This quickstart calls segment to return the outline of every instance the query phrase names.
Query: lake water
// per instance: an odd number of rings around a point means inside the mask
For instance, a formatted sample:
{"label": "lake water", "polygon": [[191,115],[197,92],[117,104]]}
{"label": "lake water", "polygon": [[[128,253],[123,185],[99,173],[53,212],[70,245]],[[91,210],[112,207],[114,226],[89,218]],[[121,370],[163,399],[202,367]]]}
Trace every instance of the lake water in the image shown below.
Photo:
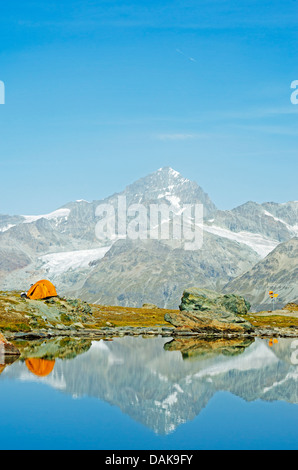
{"label": "lake water", "polygon": [[0,396],[1,402],[0,449],[90,449],[121,450],[174,449],[178,450],[223,449],[297,449],[298,400],[297,385],[298,341],[288,339],[223,342],[211,342],[189,339],[181,340],[159,337],[148,338],[136,337],[122,337],[111,340],[89,341],[59,339],[18,344],[22,357],[10,365],[0,366]]}

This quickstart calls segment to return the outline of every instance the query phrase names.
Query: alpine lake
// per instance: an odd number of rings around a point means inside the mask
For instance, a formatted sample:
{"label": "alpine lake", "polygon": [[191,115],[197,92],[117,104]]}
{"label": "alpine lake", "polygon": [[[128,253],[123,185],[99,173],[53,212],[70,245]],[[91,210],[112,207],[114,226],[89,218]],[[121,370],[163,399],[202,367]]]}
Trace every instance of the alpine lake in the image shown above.
{"label": "alpine lake", "polygon": [[21,356],[13,359],[6,358],[0,368],[0,397],[1,401],[0,448],[5,450],[24,449],[106,450],[191,449],[195,450],[256,449],[297,450],[298,398],[298,341],[290,338],[261,339],[203,340],[196,338],[128,336],[96,340],[59,337],[35,341],[19,341]]}

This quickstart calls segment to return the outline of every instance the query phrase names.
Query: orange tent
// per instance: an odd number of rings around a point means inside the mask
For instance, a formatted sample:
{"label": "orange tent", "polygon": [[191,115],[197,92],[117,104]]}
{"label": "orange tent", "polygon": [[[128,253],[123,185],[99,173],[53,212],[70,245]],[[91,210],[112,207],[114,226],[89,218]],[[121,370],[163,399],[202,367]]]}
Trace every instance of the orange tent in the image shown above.
{"label": "orange tent", "polygon": [[44,377],[48,375],[52,372],[53,369],[55,364],[55,360],[48,360],[37,358],[30,358],[25,361],[27,367],[29,371],[35,375],[40,377]]}
{"label": "orange tent", "polygon": [[33,300],[37,300],[44,299],[50,297],[56,297],[57,295],[56,289],[52,283],[46,280],[41,280],[35,284],[31,287],[27,294],[27,297]]}

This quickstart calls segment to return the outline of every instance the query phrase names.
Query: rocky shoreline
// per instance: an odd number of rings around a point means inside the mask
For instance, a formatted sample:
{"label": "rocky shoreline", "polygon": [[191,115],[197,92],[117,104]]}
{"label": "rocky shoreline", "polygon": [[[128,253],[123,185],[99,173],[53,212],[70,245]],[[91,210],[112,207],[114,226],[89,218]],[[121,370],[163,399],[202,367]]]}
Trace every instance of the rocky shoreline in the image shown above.
{"label": "rocky shoreline", "polygon": [[231,339],[236,338],[271,337],[294,338],[298,337],[298,328],[290,328],[292,329],[274,327],[270,328],[255,328],[251,331],[246,333],[218,332],[198,332],[188,329],[181,329],[173,327],[164,328],[164,327],[126,327],[108,327],[95,330],[93,329],[79,329],[59,330],[61,329],[40,330],[29,332],[7,332],[6,337],[9,341],[22,339],[27,340],[48,339],[56,337],[73,337],[94,339],[97,338],[118,337],[125,336],[141,336],[148,337],[152,336],[175,337],[194,337],[202,339],[220,338]]}
{"label": "rocky shoreline", "polygon": [[249,313],[249,305],[243,298],[230,294],[222,294],[198,288],[192,288],[184,291],[179,310],[160,309],[156,306],[147,304],[140,308],[133,308],[104,306],[89,304],[79,299],[52,298],[44,301],[31,301],[27,299],[22,299],[17,292],[0,292],[0,351],[4,355],[19,354],[11,342],[24,341],[30,341],[62,337],[89,339],[100,339],[125,336],[141,336],[146,337],[159,336],[177,338],[218,339],[253,338],[257,337],[270,338],[293,338],[298,337],[298,304],[287,305],[282,311]]}

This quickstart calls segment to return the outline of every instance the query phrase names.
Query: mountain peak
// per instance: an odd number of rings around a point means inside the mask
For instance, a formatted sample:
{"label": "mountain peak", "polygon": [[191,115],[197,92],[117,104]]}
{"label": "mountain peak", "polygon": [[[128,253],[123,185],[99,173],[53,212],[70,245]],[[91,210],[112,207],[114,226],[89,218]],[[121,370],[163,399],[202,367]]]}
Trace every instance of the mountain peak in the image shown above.
{"label": "mountain peak", "polygon": [[217,210],[210,198],[196,182],[183,177],[179,172],[168,166],[160,168],[156,171],[146,176],[141,178],[128,186],[123,193],[127,196],[129,203],[135,202],[150,203],[170,203],[177,207],[182,207],[183,204],[196,204],[200,203],[204,205],[204,211],[206,216]]}
{"label": "mountain peak", "polygon": [[163,167],[159,169],[158,169],[156,173],[162,173],[170,175],[174,177],[175,178],[182,177],[182,176],[179,172],[168,166],[167,167]]}

